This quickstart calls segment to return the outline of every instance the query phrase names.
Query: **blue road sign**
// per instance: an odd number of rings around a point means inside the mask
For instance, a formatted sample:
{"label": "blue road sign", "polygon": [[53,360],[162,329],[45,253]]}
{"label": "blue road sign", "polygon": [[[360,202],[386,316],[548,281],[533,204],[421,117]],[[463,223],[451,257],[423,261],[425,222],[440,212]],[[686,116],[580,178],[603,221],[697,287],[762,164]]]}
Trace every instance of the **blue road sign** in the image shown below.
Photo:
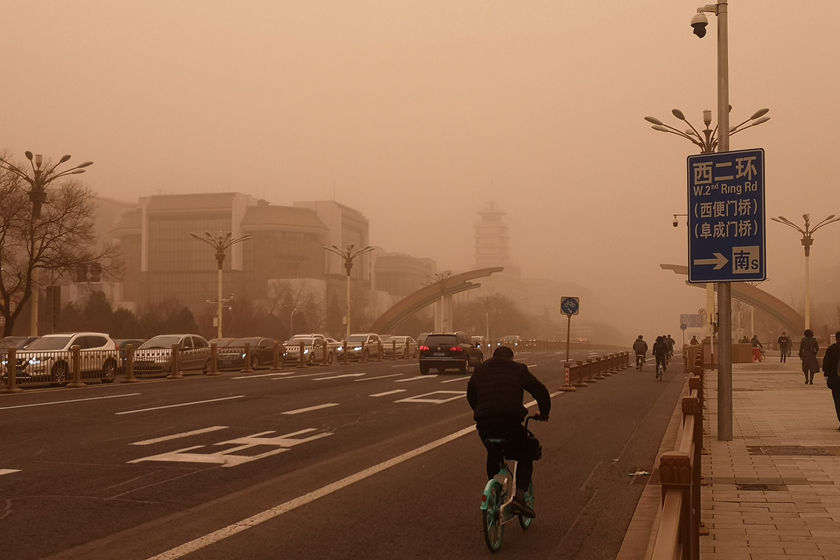
{"label": "blue road sign", "polygon": [[561,297],[561,309],[563,313],[569,316],[579,314],[579,297]]}
{"label": "blue road sign", "polygon": [[754,281],[761,281],[766,279],[765,222],[765,187],[764,150],[760,148],[748,150],[688,156],[688,242],[689,283]]}

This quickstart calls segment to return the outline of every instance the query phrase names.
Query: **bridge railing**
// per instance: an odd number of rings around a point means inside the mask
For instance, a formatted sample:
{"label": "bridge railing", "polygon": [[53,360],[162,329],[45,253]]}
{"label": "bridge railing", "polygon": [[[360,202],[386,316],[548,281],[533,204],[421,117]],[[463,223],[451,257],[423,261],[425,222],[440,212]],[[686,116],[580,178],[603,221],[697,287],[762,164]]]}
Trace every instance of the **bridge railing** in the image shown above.
{"label": "bridge railing", "polygon": [[[693,364],[690,371],[694,374],[689,380],[689,394],[681,400],[682,418],[675,448],[662,454],[659,460],[659,471],[662,499],[658,526],[654,527],[655,537],[650,560],[696,560],[700,558],[699,543],[701,520],[701,453],[703,441],[703,376],[702,353],[692,351],[686,365]],[[692,350],[692,346],[685,349]]]}

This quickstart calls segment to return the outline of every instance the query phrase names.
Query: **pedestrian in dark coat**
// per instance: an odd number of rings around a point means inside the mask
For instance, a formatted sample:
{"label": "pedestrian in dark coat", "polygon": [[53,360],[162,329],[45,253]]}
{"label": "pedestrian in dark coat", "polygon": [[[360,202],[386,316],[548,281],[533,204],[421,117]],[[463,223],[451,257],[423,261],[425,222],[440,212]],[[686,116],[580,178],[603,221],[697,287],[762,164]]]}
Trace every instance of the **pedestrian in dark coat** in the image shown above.
{"label": "pedestrian in dark coat", "polygon": [[786,362],[786,358],[790,353],[791,341],[790,337],[787,336],[784,330],[777,340],[779,346],[780,352],[780,362]]}
{"label": "pedestrian in dark coat", "polygon": [[802,370],[805,376],[805,384],[813,384],[813,379],[814,375],[819,369],[819,364],[817,356],[819,351],[819,345],[811,329],[806,329],[800,343],[799,356],[802,362]]}
{"label": "pedestrian in dark coat", "polygon": [[836,342],[827,348],[823,361],[823,372],[826,380],[827,386],[831,389],[837,417],[840,422],[840,372],[837,371],[840,366],[840,330],[835,335]]}

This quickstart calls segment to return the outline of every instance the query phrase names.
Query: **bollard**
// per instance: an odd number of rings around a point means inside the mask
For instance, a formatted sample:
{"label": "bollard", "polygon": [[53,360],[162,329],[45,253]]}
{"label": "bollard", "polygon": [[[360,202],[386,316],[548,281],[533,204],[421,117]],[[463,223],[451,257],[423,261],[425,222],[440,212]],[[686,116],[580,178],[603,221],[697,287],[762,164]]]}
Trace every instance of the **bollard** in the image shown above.
{"label": "bollard", "polygon": [[298,363],[297,366],[299,368],[303,368],[307,367],[305,360],[305,352],[303,340],[301,339],[299,343]]}
{"label": "bollard", "polygon": [[329,364],[328,357],[328,346],[325,340],[324,343],[322,347],[323,349],[322,356],[321,365],[327,365]]}
{"label": "bollard", "polygon": [[0,393],[13,393],[22,392],[22,389],[17,384],[16,376],[17,374],[17,349],[9,347],[7,355],[7,363],[6,367],[7,377],[7,385],[4,387],[0,387]]}
{"label": "bollard", "polygon": [[218,362],[218,344],[214,342],[210,344],[210,353],[209,366],[204,373],[210,376],[219,375]]}
{"label": "bollard", "polygon": [[135,383],[140,381],[134,376],[134,348],[132,344],[127,344],[125,348],[126,354],[126,361],[125,365],[126,371],[126,375],[122,382],[125,383]]}
{"label": "bollard", "polygon": [[276,370],[281,368],[280,359],[281,361],[281,344],[277,341],[275,341],[273,346],[272,363],[272,369]]}
{"label": "bollard", "polygon": [[396,341],[394,340],[391,341],[392,345],[392,356],[391,354],[392,359],[396,360],[397,359],[396,346]]}
{"label": "bollard", "polygon": [[377,357],[377,361],[380,362],[383,360],[382,344],[381,340],[378,340],[377,343],[378,354]]}
{"label": "bollard", "polygon": [[80,351],[81,347],[78,345],[73,345],[71,348],[71,371],[72,381],[66,385],[72,388],[84,387],[86,385],[81,380],[81,356]]}
{"label": "bollard", "polygon": [[367,350],[367,346],[366,342],[363,341],[361,344],[360,356],[359,357],[359,362],[367,362],[368,360]]}
{"label": "bollard", "polygon": [[170,366],[171,370],[170,374],[165,377],[168,379],[177,379],[184,378],[180,370],[179,355],[179,348],[178,344],[173,344],[171,349]]}
{"label": "bollard", "polygon": [[593,358],[586,358],[586,368],[587,378],[586,380],[587,384],[592,383],[598,382],[594,375],[594,362]]}
{"label": "bollard", "polygon": [[342,344],[343,350],[342,360],[344,365],[348,365],[348,358],[349,350],[347,345],[348,341],[345,339]]}
{"label": "bollard", "polygon": [[565,392],[573,392],[577,390],[571,383],[571,361],[564,361],[564,384],[557,390]]}
{"label": "bollard", "polygon": [[600,380],[606,379],[603,373],[603,360],[601,356],[594,357],[593,365],[595,372],[594,378]]}
{"label": "bollard", "polygon": [[244,362],[242,371],[245,373],[249,373],[253,371],[251,363],[251,346],[249,342],[244,343]]}

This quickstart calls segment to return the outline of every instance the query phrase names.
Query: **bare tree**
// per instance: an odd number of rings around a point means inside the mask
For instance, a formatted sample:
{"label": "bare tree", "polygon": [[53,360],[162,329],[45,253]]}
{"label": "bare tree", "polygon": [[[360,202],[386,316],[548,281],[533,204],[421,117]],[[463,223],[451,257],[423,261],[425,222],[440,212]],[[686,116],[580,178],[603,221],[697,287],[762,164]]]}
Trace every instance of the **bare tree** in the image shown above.
{"label": "bare tree", "polygon": [[33,271],[37,269],[47,272],[50,278],[58,279],[80,269],[96,270],[106,278],[120,274],[121,268],[115,246],[99,246],[95,240],[93,194],[91,190],[79,183],[67,181],[52,187],[37,219],[33,218],[32,204],[26,187],[19,178],[8,172],[0,170],[0,288],[0,313],[4,320],[4,336],[10,335],[18,318],[33,294]]}

